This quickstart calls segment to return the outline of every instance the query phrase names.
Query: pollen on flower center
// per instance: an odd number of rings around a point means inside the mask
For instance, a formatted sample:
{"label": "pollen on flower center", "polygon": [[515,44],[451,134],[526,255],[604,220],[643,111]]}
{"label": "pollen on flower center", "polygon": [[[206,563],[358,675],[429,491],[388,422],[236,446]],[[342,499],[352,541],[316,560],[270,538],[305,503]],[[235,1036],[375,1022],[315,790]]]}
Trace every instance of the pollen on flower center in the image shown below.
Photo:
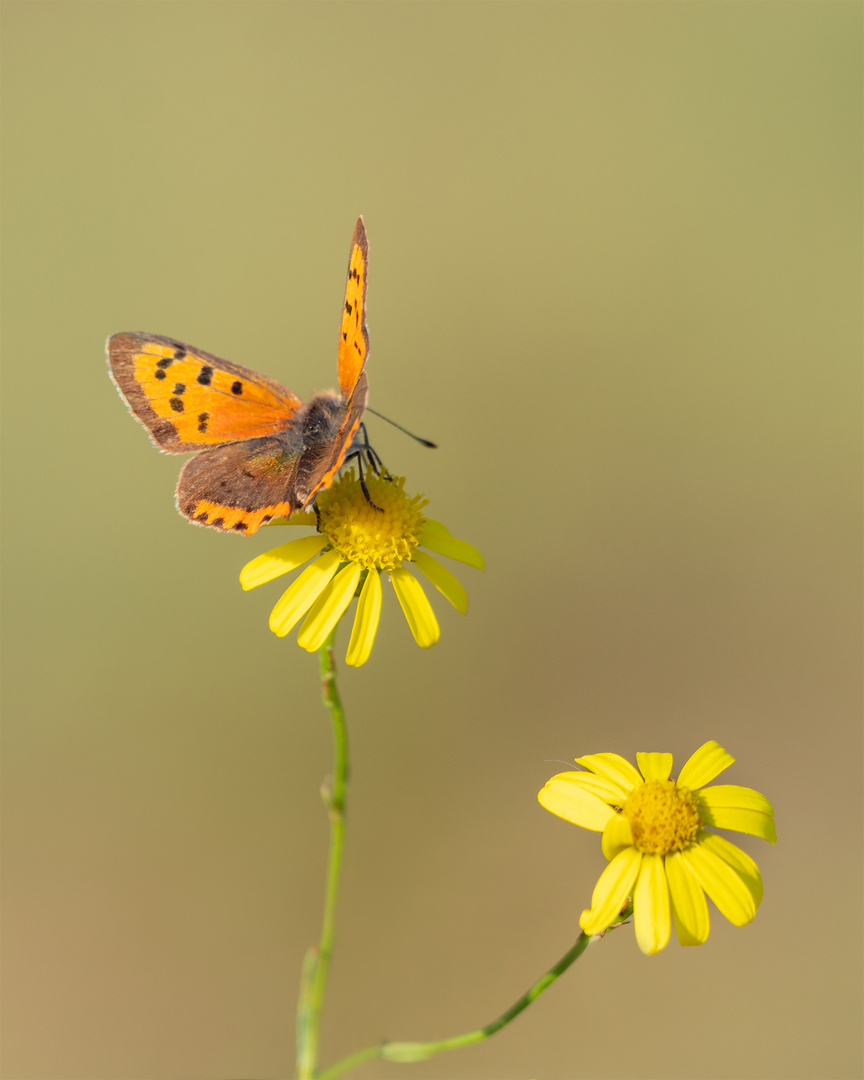
{"label": "pollen on flower center", "polygon": [[702,824],[696,798],[688,788],[678,786],[671,780],[653,780],[637,787],[632,791],[623,806],[623,814],[629,821],[635,846],[645,853],[654,854],[664,854],[682,850],[695,840]]}
{"label": "pollen on flower center", "polygon": [[343,561],[357,563],[364,569],[393,570],[410,557],[417,545],[425,519],[421,511],[428,501],[421,495],[408,496],[403,490],[404,478],[387,478],[371,475],[365,477],[371,500],[380,510],[370,505],[354,472],[345,473],[328,489],[318,496],[317,503],[320,514],[320,530],[329,540],[333,548]]}

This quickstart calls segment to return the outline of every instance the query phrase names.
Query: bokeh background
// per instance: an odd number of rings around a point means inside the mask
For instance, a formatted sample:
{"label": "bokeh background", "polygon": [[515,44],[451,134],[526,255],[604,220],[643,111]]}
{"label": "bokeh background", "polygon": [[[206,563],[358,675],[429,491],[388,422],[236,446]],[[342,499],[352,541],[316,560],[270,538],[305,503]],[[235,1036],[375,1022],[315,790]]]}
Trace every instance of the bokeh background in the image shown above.
{"label": "bokeh background", "polygon": [[517,1022],[489,1043],[410,1067],[372,1062],[356,1075],[372,1078],[858,1077],[861,1073],[860,826],[861,819],[860,628],[861,5],[847,3],[8,3],[3,6],[6,475],[4,1078],[288,1078],[302,952],[318,935],[328,830],[318,786],[330,767],[329,723],[319,701],[315,658],[266,629],[279,584],[244,595],[236,582],[241,564],[286,537],[270,529],[249,540],[190,527],[172,508],[179,459],[157,454],[117,397],[102,358],[106,334],[131,328],[171,335],[279,378],[302,396],[335,383],[336,336],[351,228],[362,211],[370,234],[370,404],[441,445],[430,453],[372,417],[369,430],[388,467],[430,498],[430,512],[486,553],[487,573],[459,569],[473,606],[464,620],[435,595],[443,636],[427,653],[416,648],[391,593],[371,662],[340,674],[354,757],[347,858],[323,1050],[324,1063],[380,1038],[429,1039],[467,1031],[496,1017],[569,947],[603,862],[597,838],[542,811],[535,792],[579,753],[668,749],[682,760],[711,737],[739,758],[724,780],[762,789],[775,803],[780,843],[738,837],[764,870],[766,897],[753,925],[737,931],[715,913],[708,944],[643,958],[626,929],[597,946]]}

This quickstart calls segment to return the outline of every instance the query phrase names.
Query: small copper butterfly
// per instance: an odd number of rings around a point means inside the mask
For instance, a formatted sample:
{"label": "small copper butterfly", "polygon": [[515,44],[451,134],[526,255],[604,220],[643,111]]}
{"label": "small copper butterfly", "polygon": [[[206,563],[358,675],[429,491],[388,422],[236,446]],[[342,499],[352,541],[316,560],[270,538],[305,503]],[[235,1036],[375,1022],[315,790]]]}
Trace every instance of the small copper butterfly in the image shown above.
{"label": "small copper butterfly", "polygon": [[154,444],[165,453],[199,452],[182,467],[176,491],[177,509],[195,524],[250,535],[271,519],[311,506],[317,493],[329,487],[356,441],[367,400],[368,386],[364,368],[369,348],[365,312],[369,245],[362,216],[358,219],[353,234],[338,348],[338,379],[341,393],[321,392],[305,403],[275,380],[167,337],[137,332],[123,332],[108,337],[107,350],[111,376],[131,412],[144,424]]}

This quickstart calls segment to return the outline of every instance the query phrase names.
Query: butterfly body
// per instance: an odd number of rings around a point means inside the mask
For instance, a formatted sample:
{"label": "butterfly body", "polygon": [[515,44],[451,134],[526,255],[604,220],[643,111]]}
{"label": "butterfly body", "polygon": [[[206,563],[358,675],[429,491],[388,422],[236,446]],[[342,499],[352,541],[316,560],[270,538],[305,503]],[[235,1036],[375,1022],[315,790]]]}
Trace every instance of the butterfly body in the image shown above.
{"label": "butterfly body", "polygon": [[338,365],[340,392],[320,392],[305,403],[285,386],[257,372],[170,338],[131,331],[110,336],[107,348],[111,376],[130,410],[145,426],[155,446],[167,453],[199,452],[182,468],[175,497],[179,511],[196,524],[252,535],[262,523],[310,506],[317,492],[329,487],[353,447],[367,402],[368,386],[364,368],[368,350],[365,303],[368,245],[362,218],[355,225],[339,341]]}

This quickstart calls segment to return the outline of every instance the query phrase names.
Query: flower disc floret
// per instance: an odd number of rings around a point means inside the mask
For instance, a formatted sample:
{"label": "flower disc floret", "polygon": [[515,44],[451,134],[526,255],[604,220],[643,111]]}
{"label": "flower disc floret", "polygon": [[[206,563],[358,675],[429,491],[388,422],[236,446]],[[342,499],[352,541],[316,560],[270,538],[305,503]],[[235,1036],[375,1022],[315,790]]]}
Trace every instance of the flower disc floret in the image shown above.
{"label": "flower disc floret", "polygon": [[702,824],[696,799],[688,789],[679,787],[671,780],[647,782],[635,788],[624,803],[623,812],[629,823],[634,845],[644,853],[665,855],[669,853],[683,850],[696,839]]}
{"label": "flower disc floret", "polygon": [[320,517],[320,532],[327,537],[342,562],[358,564],[362,569],[391,571],[409,559],[418,545],[425,520],[421,510],[429,501],[421,495],[408,496],[404,491],[404,478],[387,479],[371,476],[366,480],[372,506],[353,473],[346,473],[317,498]]}

